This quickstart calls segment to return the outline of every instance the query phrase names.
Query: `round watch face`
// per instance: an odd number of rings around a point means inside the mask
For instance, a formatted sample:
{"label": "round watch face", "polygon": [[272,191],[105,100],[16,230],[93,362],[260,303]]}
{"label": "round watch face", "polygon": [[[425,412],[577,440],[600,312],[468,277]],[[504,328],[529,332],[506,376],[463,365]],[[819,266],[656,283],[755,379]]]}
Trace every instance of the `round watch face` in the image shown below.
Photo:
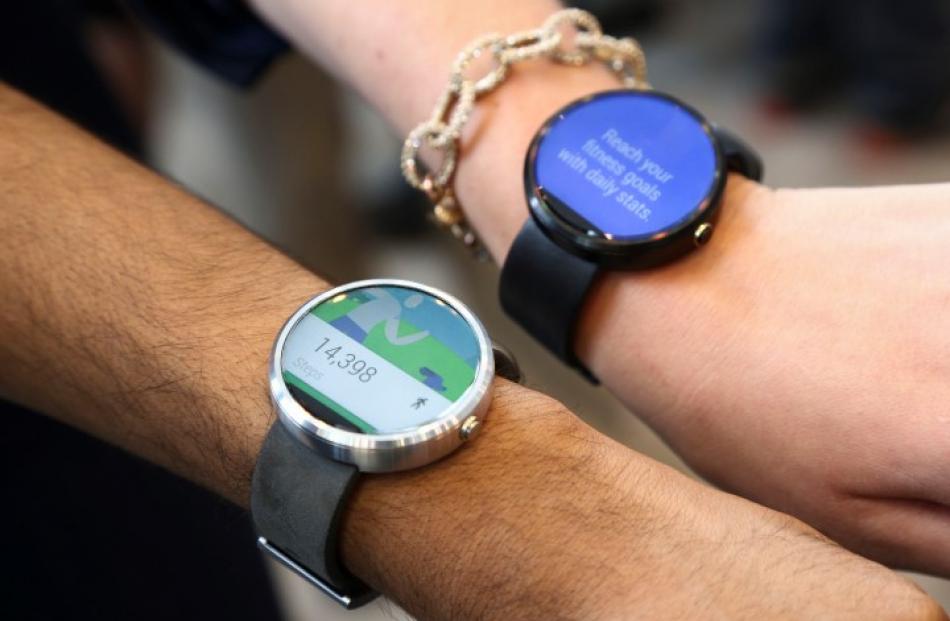
{"label": "round watch face", "polygon": [[327,427],[353,433],[377,436],[411,431],[473,408],[473,392],[484,386],[483,375],[489,373],[491,348],[482,328],[467,309],[450,297],[425,287],[397,281],[369,281],[337,289],[310,302],[290,321],[274,355],[288,395],[309,415]]}
{"label": "round watch face", "polygon": [[548,226],[555,226],[584,243],[639,242],[663,237],[693,221],[707,209],[722,187],[722,160],[710,126],[699,114],[670,96],[650,91],[623,90],[600,93],[569,105],[549,120],[534,139],[526,164],[526,183],[533,212]]}

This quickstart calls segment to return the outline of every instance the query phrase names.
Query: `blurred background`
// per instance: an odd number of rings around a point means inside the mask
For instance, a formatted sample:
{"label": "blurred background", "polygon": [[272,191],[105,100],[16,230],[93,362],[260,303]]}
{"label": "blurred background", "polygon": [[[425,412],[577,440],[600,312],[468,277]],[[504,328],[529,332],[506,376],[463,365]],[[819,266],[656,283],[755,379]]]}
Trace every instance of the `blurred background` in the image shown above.
{"label": "blurred background", "polygon": [[[287,54],[250,88],[238,90],[183,58],[109,0],[89,2],[47,1],[21,4],[0,25],[0,77],[37,97],[224,210],[319,273],[336,282],[366,277],[399,276],[437,285],[463,298],[483,319],[494,337],[517,353],[531,386],[555,396],[600,430],[642,452],[686,471],[660,440],[601,389],[593,388],[542,351],[502,315],[497,302],[497,267],[475,261],[425,220],[425,203],[404,185],[397,167],[401,142],[364,103],[298,55]],[[950,168],[950,4],[943,0],[870,0],[859,3],[831,0],[590,0],[578,4],[600,15],[608,32],[638,36],[647,52],[652,85],[692,103],[708,117],[736,131],[759,150],[767,164],[766,182],[775,186],[863,185],[947,181]],[[239,563],[205,542],[211,530],[229,533],[221,546],[253,546],[242,516],[230,514],[212,500],[178,496],[151,482],[154,472],[112,495],[130,499],[139,494],[162,499],[145,507],[123,506],[119,513],[146,521],[129,535],[161,538],[189,525],[169,525],[173,513],[210,524],[153,569],[159,572],[161,589],[141,598],[129,593],[126,611],[139,606],[192,618],[197,610],[223,611],[240,605],[226,583],[218,591],[210,585],[215,562]],[[384,619],[405,616],[384,600],[347,615],[281,568],[268,568],[279,593],[277,604],[287,619]],[[88,578],[86,598],[96,610],[110,594],[107,578]],[[950,581],[914,577],[946,607],[950,607]],[[91,573],[99,570],[101,551],[82,548],[74,562]],[[80,516],[51,526],[68,539],[85,536]],[[9,584],[60,578],[33,572]],[[173,582],[200,582],[200,597]],[[119,456],[110,468],[126,470],[145,466],[124,464]],[[90,447],[78,459],[92,459],[98,448]],[[251,583],[258,577],[253,571],[240,578]],[[112,529],[114,547],[124,545]]]}

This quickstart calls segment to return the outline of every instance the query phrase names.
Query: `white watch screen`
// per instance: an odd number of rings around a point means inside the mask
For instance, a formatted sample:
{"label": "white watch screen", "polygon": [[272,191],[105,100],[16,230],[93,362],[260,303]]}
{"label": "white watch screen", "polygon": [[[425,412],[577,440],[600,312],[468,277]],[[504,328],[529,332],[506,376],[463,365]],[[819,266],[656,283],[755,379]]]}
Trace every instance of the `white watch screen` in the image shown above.
{"label": "white watch screen", "polygon": [[281,355],[281,372],[291,394],[310,414],[330,425],[356,433],[385,434],[413,429],[438,419],[473,383],[477,374],[480,355],[479,341],[472,326],[448,303],[423,291],[407,287],[387,285],[352,289],[315,305],[289,330]]}

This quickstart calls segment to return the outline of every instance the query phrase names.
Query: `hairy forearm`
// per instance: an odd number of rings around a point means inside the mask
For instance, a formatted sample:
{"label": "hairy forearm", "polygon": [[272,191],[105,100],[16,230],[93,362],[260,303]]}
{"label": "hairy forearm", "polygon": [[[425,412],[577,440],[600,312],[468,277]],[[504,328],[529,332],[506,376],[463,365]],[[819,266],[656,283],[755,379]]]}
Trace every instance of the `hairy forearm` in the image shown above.
{"label": "hairy forearm", "polygon": [[[266,362],[274,335],[292,310],[328,285],[227,218],[16,93],[0,87],[0,234],[6,242],[0,249],[0,288],[0,395],[56,417],[246,505],[251,474],[260,445],[274,417],[265,388]],[[607,462],[628,453],[586,428],[558,405],[526,389],[499,380],[485,433],[450,459],[417,472],[365,477],[353,496],[343,530],[343,555],[349,567],[411,610],[428,618],[498,618],[498,600],[483,595],[499,583],[519,605],[504,604],[508,614],[550,605],[590,618],[596,608],[581,608],[566,576],[543,579],[565,536],[580,537],[585,533],[573,519],[594,523],[599,507],[585,504],[568,510],[577,497],[552,482],[570,475],[589,488],[604,486],[620,491],[619,479],[596,480]],[[633,472],[649,463],[636,457],[623,469]],[[614,510],[633,502],[633,496],[611,504]],[[499,563],[500,542],[512,557]],[[598,452],[608,456],[605,461],[590,460]],[[587,537],[599,537],[600,529],[590,529]]]}
{"label": "hairy forearm", "polygon": [[8,397],[59,418],[210,487],[237,502],[245,497],[256,448],[271,416],[262,382],[250,380],[264,376],[268,343],[280,325],[281,317],[324,284],[226,218],[16,93],[5,90],[0,101],[0,161],[3,204],[0,228],[3,239],[0,364],[0,391]]}

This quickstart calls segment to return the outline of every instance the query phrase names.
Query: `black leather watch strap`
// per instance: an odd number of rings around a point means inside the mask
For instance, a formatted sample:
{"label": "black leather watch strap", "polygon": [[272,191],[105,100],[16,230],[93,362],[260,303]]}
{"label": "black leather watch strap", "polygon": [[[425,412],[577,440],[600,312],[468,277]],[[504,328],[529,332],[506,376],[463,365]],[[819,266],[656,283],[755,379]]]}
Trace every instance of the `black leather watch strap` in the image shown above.
{"label": "black leather watch strap", "polygon": [[727,169],[739,173],[748,178],[755,181],[761,181],[764,171],[764,165],[759,155],[737,135],[719,125],[713,125],[713,132],[719,142],[726,164]]}
{"label": "black leather watch strap", "polygon": [[262,447],[252,479],[251,511],[260,545],[280,561],[348,608],[355,608],[373,599],[377,594],[345,570],[339,558],[338,533],[345,500],[358,476],[357,467],[323,457],[292,436],[281,421],[272,425]]}
{"label": "black leather watch strap", "polygon": [[597,265],[572,254],[551,241],[530,216],[518,234],[503,265],[500,281],[500,301],[504,311],[549,350],[595,384],[597,380],[576,357],[573,345],[577,320],[587,293],[598,271]]}
{"label": "black leather watch strap", "polygon": [[[500,302],[507,314],[550,351],[593,383],[598,381],[576,356],[573,347],[579,315],[588,292],[599,271],[598,265],[575,255],[550,240],[530,215],[515,239],[502,268],[500,280]],[[719,126],[713,126],[713,131],[719,143],[727,168],[757,181],[763,176],[763,164],[758,155],[737,136]]]}

